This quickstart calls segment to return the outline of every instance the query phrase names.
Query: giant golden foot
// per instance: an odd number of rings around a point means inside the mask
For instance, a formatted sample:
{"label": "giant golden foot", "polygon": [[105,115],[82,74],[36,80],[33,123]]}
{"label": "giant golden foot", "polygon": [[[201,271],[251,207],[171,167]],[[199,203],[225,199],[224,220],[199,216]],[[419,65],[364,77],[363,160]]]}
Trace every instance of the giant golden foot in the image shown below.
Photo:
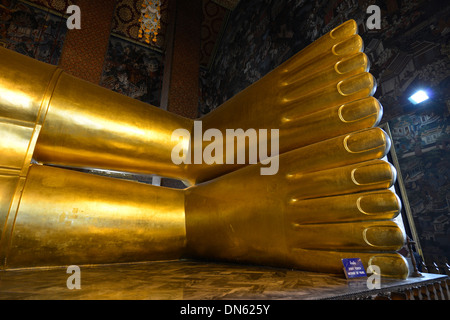
{"label": "giant golden foot", "polygon": [[404,233],[394,220],[399,213],[401,205],[397,196],[390,190],[396,178],[396,172],[393,166],[380,159],[389,149],[389,139],[381,129],[373,128],[344,135],[285,153],[280,156],[280,172],[273,176],[260,176],[260,165],[249,166],[200,185],[186,189],[186,218],[187,246],[190,256],[297,268],[305,270],[336,273],[342,272],[342,258],[361,258],[366,268],[370,266],[378,266],[383,276],[405,278],[409,273],[404,257],[394,252],[404,245]]}
{"label": "giant golden foot", "polygon": [[[378,265],[384,276],[405,277],[408,271],[405,261],[395,252],[404,242],[403,234],[393,219],[399,212],[400,202],[390,188],[395,178],[395,168],[381,160],[389,148],[389,141],[383,131],[374,127],[381,118],[382,107],[372,96],[375,85],[354,21],[349,21],[330,32],[214,111],[200,119],[204,130],[214,128],[224,133],[229,129],[279,129],[279,170],[276,175],[260,176],[261,164],[175,164],[170,155],[179,142],[171,139],[175,129],[185,129],[195,150],[204,150],[209,142],[193,142],[194,122],[67,75],[56,68],[1,48],[0,81],[0,124],[2,157],[0,161],[0,223],[3,227],[0,243],[0,258],[4,267],[20,267],[141,261],[195,257],[290,267],[323,272],[340,272],[342,257],[360,257],[366,265]],[[96,168],[141,173],[150,173],[183,180],[193,186],[184,190],[174,190],[55,168],[48,165],[82,168]],[[40,164],[30,166],[32,157]]]}
{"label": "giant golden foot", "polygon": [[10,245],[4,255],[8,267],[18,267],[122,262],[188,258],[201,258],[287,267],[319,272],[342,273],[341,258],[361,258],[365,266],[377,265],[383,276],[405,278],[409,273],[404,259],[395,252],[404,242],[404,236],[398,225],[391,220],[399,213],[400,203],[396,195],[389,189],[395,180],[395,170],[389,163],[379,160],[389,148],[389,140],[381,129],[374,128],[355,132],[291,151],[280,156],[280,173],[272,176],[260,176],[260,164],[246,167],[208,182],[181,191],[98,176],[64,169],[35,165],[31,167],[17,210],[17,216],[8,234]]}

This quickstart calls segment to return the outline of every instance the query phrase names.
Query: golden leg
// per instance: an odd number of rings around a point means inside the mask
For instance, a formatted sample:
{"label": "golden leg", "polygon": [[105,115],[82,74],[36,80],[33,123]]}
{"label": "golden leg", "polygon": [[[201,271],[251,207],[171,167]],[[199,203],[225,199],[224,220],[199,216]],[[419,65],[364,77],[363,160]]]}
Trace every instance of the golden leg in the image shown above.
{"label": "golden leg", "polygon": [[185,167],[176,165],[171,161],[171,152],[176,143],[171,141],[172,132],[179,128],[191,129],[192,121],[68,75],[55,67],[35,60],[0,46],[0,130],[1,134],[0,149],[6,151],[0,160],[0,170],[4,168],[22,170],[21,176],[25,176],[32,157],[41,163],[72,167],[84,167],[153,174],[159,174],[163,176],[184,179],[188,177]]}
{"label": "golden leg", "polygon": [[91,84],[63,73],[60,78],[52,95],[50,105],[36,147],[34,155],[35,159],[42,163],[81,168],[96,168],[139,173],[156,174],[173,178],[187,179],[186,167],[174,165],[171,159],[171,152],[176,143],[171,141],[172,132],[180,127],[190,131],[192,121],[175,115],[155,107]]}
{"label": "golden leg", "polygon": [[19,203],[16,216],[8,222],[11,234],[2,245],[3,258],[7,268],[65,265],[76,264],[94,264],[178,259],[182,256],[185,245],[184,191],[159,187],[127,181],[97,176],[64,169],[33,165],[30,169]]}

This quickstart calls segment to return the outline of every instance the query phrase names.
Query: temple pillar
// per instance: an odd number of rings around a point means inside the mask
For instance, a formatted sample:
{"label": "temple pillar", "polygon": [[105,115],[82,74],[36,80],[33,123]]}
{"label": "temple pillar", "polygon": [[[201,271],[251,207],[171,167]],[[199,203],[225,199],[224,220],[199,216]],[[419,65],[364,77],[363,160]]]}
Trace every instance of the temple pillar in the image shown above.
{"label": "temple pillar", "polygon": [[64,44],[59,65],[66,72],[76,77],[98,84],[101,78],[106,51],[108,50],[109,37],[111,30],[111,26],[115,8],[115,1],[103,0],[98,0],[94,1],[88,0],[77,0],[76,3],[80,8],[81,12],[81,29],[73,29],[68,31]]}
{"label": "temple pillar", "polygon": [[200,52],[201,36],[202,8],[202,0],[172,0],[172,9],[175,4],[175,19],[173,23],[173,41],[169,41],[166,52],[165,68],[167,68],[167,72],[165,76],[162,95],[162,108],[179,115],[193,119],[197,117],[198,113],[199,81]]}

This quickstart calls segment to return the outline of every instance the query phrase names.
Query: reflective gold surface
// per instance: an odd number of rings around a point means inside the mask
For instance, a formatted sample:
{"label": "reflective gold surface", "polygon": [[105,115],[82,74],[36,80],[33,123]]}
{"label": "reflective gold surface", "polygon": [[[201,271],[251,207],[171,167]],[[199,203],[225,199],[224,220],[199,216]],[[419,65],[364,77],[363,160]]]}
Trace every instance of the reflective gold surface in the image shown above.
{"label": "reflective gold surface", "polygon": [[[279,129],[279,172],[265,177],[259,173],[262,164],[173,164],[170,154],[178,142],[171,139],[174,129],[185,129],[193,141],[195,122],[70,76],[53,67],[1,48],[0,81],[0,149],[4,155],[0,160],[0,222],[3,226],[0,244],[0,258],[5,268],[51,265],[111,263],[192,257],[244,262],[336,273],[342,273],[341,258],[361,257],[366,267],[377,264],[385,277],[406,277],[409,271],[405,260],[395,252],[404,244],[404,233],[392,219],[399,214],[400,202],[390,189],[396,178],[395,168],[382,160],[390,148],[390,140],[380,128],[374,128],[382,117],[382,106],[372,96],[376,88],[354,21],[350,20],[322,37],[258,81],[201,119],[203,130],[214,128],[225,134],[226,129]],[[192,186],[181,191],[90,175],[50,166],[93,168],[159,175],[183,180]],[[193,150],[203,150],[210,143],[202,141],[200,145],[193,143]],[[30,166],[32,155],[39,164]]]}
{"label": "reflective gold surface", "polygon": [[171,141],[172,132],[176,129],[183,128],[190,129],[192,121],[169,113],[160,109],[127,97],[65,74],[63,74],[56,87],[51,100],[49,110],[36,147],[34,157],[42,163],[78,167],[96,168],[141,173],[157,174],[168,177],[186,178],[185,168],[174,164],[171,160],[171,151],[177,143]]}
{"label": "reflective gold surface", "polygon": [[[403,258],[394,252],[402,247],[404,240],[403,232],[392,220],[400,211],[400,201],[390,190],[378,191],[390,187],[395,180],[395,168],[380,159],[330,169],[307,172],[315,166],[294,156],[299,149],[280,155],[280,173],[275,176],[260,176],[256,166],[250,166],[201,185],[187,189],[186,199],[186,220],[188,247],[191,256],[298,268],[306,270],[337,273],[342,270],[341,258],[360,257],[366,268],[372,264],[378,265],[385,276],[397,276],[406,277],[408,269]],[[364,157],[357,155],[353,161]],[[333,158],[327,157],[330,164]],[[316,149],[321,150],[319,142]]]}
{"label": "reflective gold surface", "polygon": [[53,89],[61,73],[56,67],[41,63],[29,58],[24,57],[6,49],[0,48],[1,52],[0,77],[0,203],[0,224],[2,232],[0,240],[0,261],[5,264],[14,229],[14,224],[21,195],[38,136],[48,108]]}
{"label": "reflective gold surface", "polygon": [[179,259],[185,244],[184,196],[183,190],[169,189],[138,183],[44,166],[32,165],[20,201],[19,213],[15,222],[14,235],[8,258],[8,267],[26,267],[32,265],[41,266],[75,264],[90,264],[167,259]]}

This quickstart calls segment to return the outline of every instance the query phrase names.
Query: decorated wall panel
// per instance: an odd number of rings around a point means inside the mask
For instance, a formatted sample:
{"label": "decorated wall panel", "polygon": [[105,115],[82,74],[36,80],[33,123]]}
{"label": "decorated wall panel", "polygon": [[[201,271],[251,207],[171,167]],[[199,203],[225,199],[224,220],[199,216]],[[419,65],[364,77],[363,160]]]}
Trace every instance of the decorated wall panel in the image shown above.
{"label": "decorated wall panel", "polygon": [[58,64],[61,54],[62,48],[67,31],[66,24],[66,18],[60,14],[69,1],[51,1],[52,5],[49,7],[40,6],[46,1],[35,1],[35,3],[17,0],[0,0],[0,44],[5,47],[23,54],[51,64]]}
{"label": "decorated wall panel", "polygon": [[76,0],[30,0],[29,2],[49,9],[57,12],[61,14],[65,14],[68,7],[68,6],[76,4]]}
{"label": "decorated wall panel", "polygon": [[163,71],[163,58],[162,54],[138,43],[136,43],[112,35],[109,41],[109,45],[105,60],[103,72],[100,84],[109,89],[150,104],[156,106],[160,105],[161,88]]}
{"label": "decorated wall panel", "polygon": [[390,127],[409,203],[423,252],[427,261],[432,261],[443,267],[450,259],[450,135],[450,116],[448,108],[444,105],[434,105],[416,112],[398,117],[390,121]]}
{"label": "decorated wall panel", "polygon": [[162,81],[163,77],[164,54],[166,42],[166,32],[168,21],[168,0],[161,0],[161,28],[158,33],[156,43],[147,44],[143,39],[138,37],[139,26],[139,19],[141,15],[143,0],[118,0],[116,3],[107,53],[105,57],[100,85],[109,89],[150,104],[160,107]]}

